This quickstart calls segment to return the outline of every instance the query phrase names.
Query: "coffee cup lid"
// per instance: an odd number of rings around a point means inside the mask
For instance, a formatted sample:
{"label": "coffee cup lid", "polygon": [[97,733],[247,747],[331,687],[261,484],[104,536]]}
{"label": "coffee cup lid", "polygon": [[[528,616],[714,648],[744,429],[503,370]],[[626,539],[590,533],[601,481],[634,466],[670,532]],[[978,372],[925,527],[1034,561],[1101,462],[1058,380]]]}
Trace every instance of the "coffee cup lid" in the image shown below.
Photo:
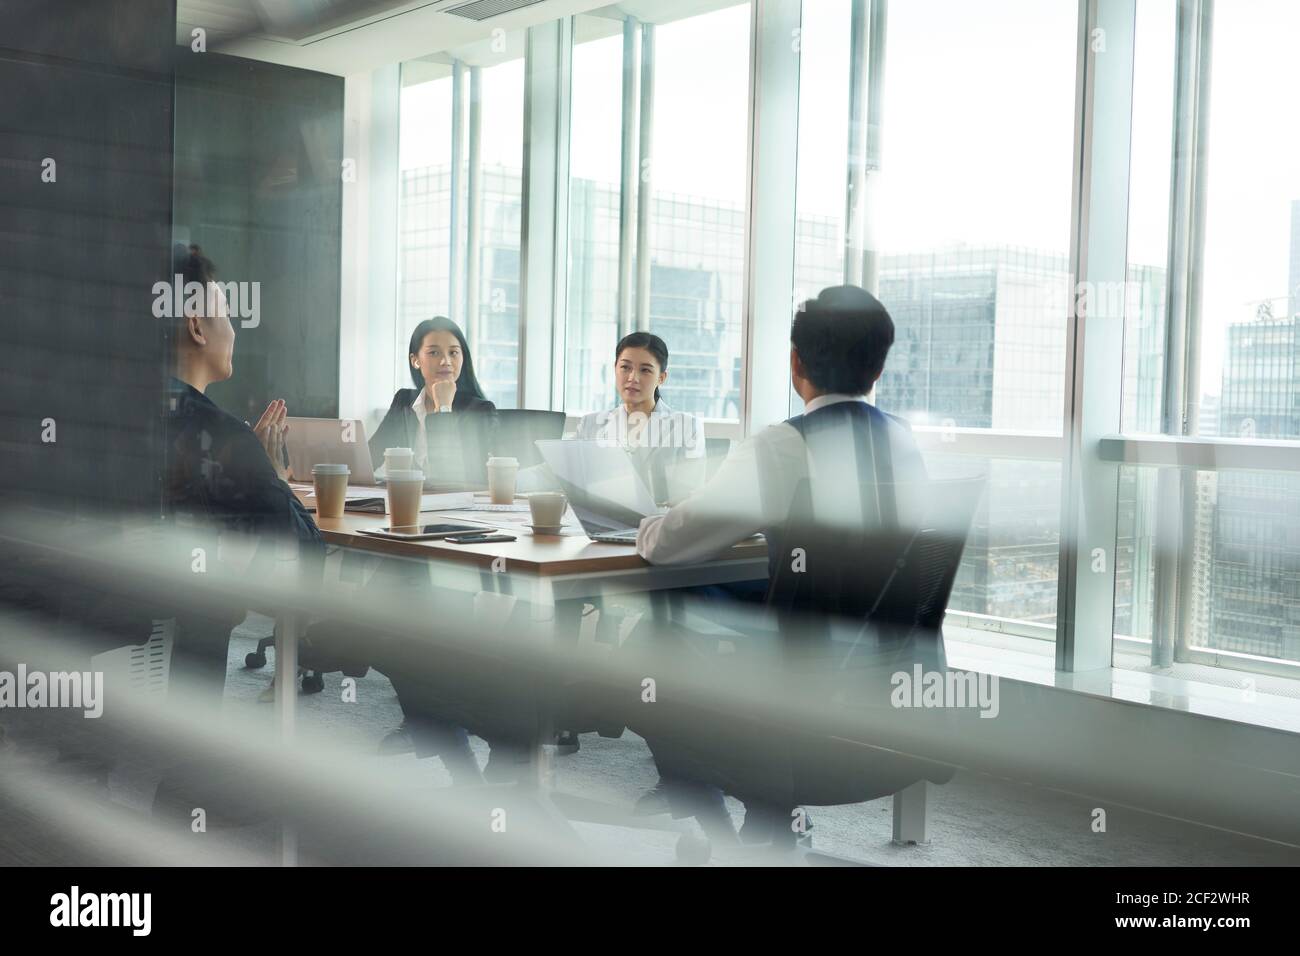
{"label": "coffee cup lid", "polygon": [[329,475],[350,475],[350,469],[347,464],[325,463],[318,463],[313,465],[312,470],[313,474]]}
{"label": "coffee cup lid", "polygon": [[422,470],[418,469],[392,469],[387,474],[387,480],[390,482],[413,481],[424,481],[424,474]]}
{"label": "coffee cup lid", "polygon": [[386,448],[384,454],[387,455],[393,453],[404,454],[413,454],[413,449],[406,447],[393,447],[391,448]]}
{"label": "coffee cup lid", "polygon": [[511,466],[518,467],[518,459],[513,457],[498,457],[494,456],[487,459],[487,466],[491,467],[493,466],[504,467]]}

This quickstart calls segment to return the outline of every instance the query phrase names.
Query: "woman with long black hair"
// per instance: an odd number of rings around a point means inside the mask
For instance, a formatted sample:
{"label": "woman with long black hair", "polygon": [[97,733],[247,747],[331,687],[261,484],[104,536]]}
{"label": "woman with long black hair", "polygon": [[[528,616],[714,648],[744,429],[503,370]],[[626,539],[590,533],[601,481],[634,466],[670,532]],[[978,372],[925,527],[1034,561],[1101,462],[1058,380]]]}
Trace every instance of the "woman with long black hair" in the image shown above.
{"label": "woman with long black hair", "polygon": [[440,315],[420,322],[414,329],[408,347],[408,365],[414,388],[398,388],[387,413],[369,443],[373,461],[380,462],[386,448],[408,447],[414,450],[415,467],[424,471],[427,484],[443,488],[486,487],[486,461],[495,425],[495,405],[486,398],[476,378],[469,346],[459,325]]}
{"label": "woman with long black hair", "polygon": [[[369,444],[373,461],[381,462],[386,448],[412,448],[415,467],[424,472],[427,486],[437,490],[486,488],[486,465],[496,428],[496,406],[486,398],[476,378],[470,349],[461,328],[448,318],[438,316],[420,322],[412,332],[406,359],[414,388],[399,388]],[[380,752],[397,753],[412,750],[420,757],[438,755],[456,783],[474,783],[482,780],[466,731],[457,724],[429,668],[428,652],[425,647],[375,638],[372,643],[373,665],[391,679],[404,715],[403,726],[383,740]],[[401,593],[414,613],[457,621],[472,613],[472,607],[458,603],[464,596],[450,590],[439,591],[436,600],[429,589],[427,570],[407,562],[386,561],[369,583],[376,588],[390,588],[389,594]]]}

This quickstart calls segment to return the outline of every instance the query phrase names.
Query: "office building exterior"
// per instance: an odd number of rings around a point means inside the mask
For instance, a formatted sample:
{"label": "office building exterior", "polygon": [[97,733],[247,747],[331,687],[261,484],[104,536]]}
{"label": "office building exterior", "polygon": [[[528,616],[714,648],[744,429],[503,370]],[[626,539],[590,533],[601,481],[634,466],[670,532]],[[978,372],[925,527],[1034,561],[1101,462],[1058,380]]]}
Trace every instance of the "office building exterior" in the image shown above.
{"label": "office building exterior", "polygon": [[[1210,582],[1203,641],[1215,649],[1300,661],[1300,481],[1290,474],[1223,470],[1210,477],[1215,480]],[[1300,377],[1296,359],[1299,315],[1275,318],[1263,312],[1255,318],[1229,325],[1219,411],[1219,433],[1228,438],[1294,439],[1300,436]],[[1293,242],[1292,261],[1300,244]]]}
{"label": "office building exterior", "polygon": [[[959,247],[928,254],[883,257],[879,290],[896,322],[896,343],[879,390],[911,420],[942,426],[988,428],[1005,431],[1058,433],[1062,427],[1066,321],[1070,296],[1076,293],[1065,257],[1023,249]],[[990,482],[986,505],[976,519],[951,606],[959,610],[1043,624],[1054,623],[1059,559],[1060,467],[1057,462],[989,462]],[[1124,417],[1127,430],[1159,431],[1163,348],[1164,269],[1132,265],[1125,288],[1109,298],[1113,307],[1122,301],[1126,312]],[[1121,634],[1150,631],[1133,618],[1134,606],[1149,608],[1153,582],[1150,548],[1140,546],[1152,537],[1152,511],[1139,505],[1150,496],[1155,475],[1124,468],[1121,477],[1115,626]],[[951,466],[970,468],[967,460]]]}

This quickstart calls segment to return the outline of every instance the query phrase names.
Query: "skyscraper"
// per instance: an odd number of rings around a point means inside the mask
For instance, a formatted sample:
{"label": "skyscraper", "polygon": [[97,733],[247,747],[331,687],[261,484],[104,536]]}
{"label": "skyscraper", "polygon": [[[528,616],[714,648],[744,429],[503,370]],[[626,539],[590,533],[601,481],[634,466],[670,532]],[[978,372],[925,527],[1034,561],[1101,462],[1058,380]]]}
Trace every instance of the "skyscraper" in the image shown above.
{"label": "skyscraper", "polygon": [[[1212,648],[1300,660],[1300,478],[1290,474],[1225,470],[1211,476],[1215,486],[1209,580],[1210,589],[1204,640]],[[1300,372],[1296,365],[1298,315],[1281,318],[1261,317],[1229,325],[1219,413],[1219,432],[1227,438],[1300,438]]]}
{"label": "skyscraper", "polygon": [[1219,416],[1219,435],[1231,438],[1300,438],[1300,380],[1296,369],[1297,321],[1294,316],[1278,317],[1261,316],[1250,320],[1231,323],[1227,330],[1227,347],[1223,366]]}
{"label": "skyscraper", "polygon": [[[1208,547],[1198,554],[1198,564],[1207,564],[1209,595],[1201,608],[1203,632],[1199,638],[1211,648],[1300,661],[1300,477],[1288,473],[1223,470],[1205,477],[1214,506],[1211,518],[1198,511],[1197,520],[1213,527]],[[1296,284],[1300,276],[1300,202],[1291,202],[1291,226],[1289,314],[1277,318],[1266,312],[1228,326],[1219,413],[1219,434],[1227,438],[1300,439],[1300,368],[1297,364],[1300,315],[1296,307]]]}
{"label": "skyscraper", "polygon": [[[883,257],[879,291],[896,323],[896,342],[878,390],[882,403],[914,420],[940,425],[1059,433],[1063,426],[1066,323],[1073,289],[1066,256],[1008,247],[958,247],[921,255]],[[1061,466],[1056,462],[992,461],[987,499],[976,517],[951,604],[954,609],[1047,624],[1055,621],[1059,552]],[[1110,305],[1125,309],[1124,426],[1127,430],[1160,431],[1165,269],[1134,264]],[[1151,510],[1138,505],[1149,498],[1155,475],[1126,468],[1121,475],[1115,624],[1120,633],[1137,633],[1132,616],[1134,606],[1150,607],[1153,582],[1149,549],[1138,544],[1153,537]],[[959,459],[935,465],[969,471],[970,461]],[[1092,307],[1102,307],[1099,290]]]}

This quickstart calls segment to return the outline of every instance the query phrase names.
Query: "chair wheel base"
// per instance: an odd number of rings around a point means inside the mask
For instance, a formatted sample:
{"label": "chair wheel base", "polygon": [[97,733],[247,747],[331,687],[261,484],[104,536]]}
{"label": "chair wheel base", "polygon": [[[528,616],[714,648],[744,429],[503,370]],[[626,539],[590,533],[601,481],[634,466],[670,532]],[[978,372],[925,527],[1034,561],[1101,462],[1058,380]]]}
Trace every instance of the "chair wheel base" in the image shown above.
{"label": "chair wheel base", "polygon": [[324,688],[324,683],[323,678],[319,675],[306,675],[302,678],[301,687],[303,694],[312,694],[321,692]]}
{"label": "chair wheel base", "polygon": [[264,653],[256,652],[251,652],[245,656],[245,664],[248,669],[258,669],[264,667],[267,663],[267,659]]}

